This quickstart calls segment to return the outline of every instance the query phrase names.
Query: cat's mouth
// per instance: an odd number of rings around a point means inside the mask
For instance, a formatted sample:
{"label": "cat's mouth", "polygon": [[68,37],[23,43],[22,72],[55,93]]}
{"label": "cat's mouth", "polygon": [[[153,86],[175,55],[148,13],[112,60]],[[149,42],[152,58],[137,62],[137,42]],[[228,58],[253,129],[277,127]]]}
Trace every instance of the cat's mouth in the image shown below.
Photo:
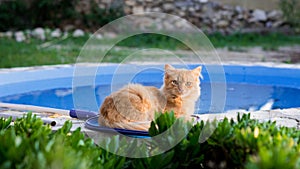
{"label": "cat's mouth", "polygon": [[184,92],[179,95],[183,98],[186,97],[190,95],[190,92],[186,91],[188,92]]}
{"label": "cat's mouth", "polygon": [[189,95],[189,92],[176,92],[176,94],[172,94],[172,98],[174,99],[179,97],[183,97],[181,98],[186,97]]}

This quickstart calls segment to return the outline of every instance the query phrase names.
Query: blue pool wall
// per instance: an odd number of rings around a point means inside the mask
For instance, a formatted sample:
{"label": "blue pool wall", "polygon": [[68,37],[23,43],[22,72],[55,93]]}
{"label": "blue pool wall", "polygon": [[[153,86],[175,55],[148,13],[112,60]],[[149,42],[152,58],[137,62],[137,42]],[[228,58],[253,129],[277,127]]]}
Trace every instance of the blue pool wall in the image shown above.
{"label": "blue pool wall", "polygon": [[[63,88],[72,88],[72,83],[75,66],[64,66],[60,67],[56,67],[38,68],[21,71],[0,71],[0,98],[34,91],[40,91]],[[259,85],[267,85],[277,87],[285,87],[297,89],[300,89],[300,69],[282,68],[278,68],[259,66],[224,65],[223,65],[226,81],[226,83],[252,84]],[[121,65],[122,70],[130,70],[134,67],[145,70],[134,78],[131,82],[142,83],[155,83],[162,82],[163,72],[163,65]],[[110,64],[106,65],[99,65],[96,78],[94,77],[80,77],[84,82],[84,79],[95,78],[95,85],[109,85],[111,84],[114,72],[120,68],[118,64]],[[207,73],[206,66],[203,66],[202,74],[203,76],[202,82],[207,83],[211,82],[209,76],[215,75],[211,73]],[[126,77],[129,72],[121,71],[116,79],[122,81],[122,77]],[[97,70],[95,66],[84,66],[84,70]],[[192,64],[187,66],[192,69],[200,65]],[[224,72],[214,72],[221,74]],[[215,65],[206,65],[210,67]]]}

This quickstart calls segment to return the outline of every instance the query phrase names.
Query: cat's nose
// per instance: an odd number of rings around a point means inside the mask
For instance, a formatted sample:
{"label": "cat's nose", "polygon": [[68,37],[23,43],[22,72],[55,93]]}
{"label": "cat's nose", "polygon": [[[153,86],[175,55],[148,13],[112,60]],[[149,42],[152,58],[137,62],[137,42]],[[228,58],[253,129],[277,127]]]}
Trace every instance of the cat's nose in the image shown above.
{"label": "cat's nose", "polygon": [[183,94],[184,90],[180,88],[179,87],[178,92],[181,94]]}

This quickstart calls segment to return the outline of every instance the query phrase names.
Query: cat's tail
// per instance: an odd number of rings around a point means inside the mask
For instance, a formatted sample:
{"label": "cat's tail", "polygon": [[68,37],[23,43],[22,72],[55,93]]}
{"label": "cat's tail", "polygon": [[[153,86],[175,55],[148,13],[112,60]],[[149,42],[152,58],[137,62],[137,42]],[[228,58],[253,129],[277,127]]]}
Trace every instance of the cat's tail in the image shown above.
{"label": "cat's tail", "polygon": [[131,130],[148,131],[148,130],[150,127],[151,121],[137,122],[131,122],[123,120],[124,121],[116,121],[112,122],[105,118],[100,114],[98,121],[98,122],[100,125],[112,128],[126,129]]}
{"label": "cat's tail", "polygon": [[153,118],[153,113],[149,113],[149,106],[148,99],[144,98],[137,90],[142,89],[137,87],[133,87],[131,85],[127,87],[129,88],[125,88],[120,92],[115,93],[110,96],[106,97],[100,109],[99,124],[105,126],[113,128],[118,128],[136,130],[144,130],[144,131],[148,130],[150,126],[150,122]]}
{"label": "cat's tail", "polygon": [[119,91],[105,98],[100,110],[99,124],[110,127],[115,128],[120,128],[138,130],[147,130],[150,126],[150,121],[153,120],[155,111],[153,108],[157,106],[152,104],[153,100],[155,99],[146,87],[136,84],[130,84]]}

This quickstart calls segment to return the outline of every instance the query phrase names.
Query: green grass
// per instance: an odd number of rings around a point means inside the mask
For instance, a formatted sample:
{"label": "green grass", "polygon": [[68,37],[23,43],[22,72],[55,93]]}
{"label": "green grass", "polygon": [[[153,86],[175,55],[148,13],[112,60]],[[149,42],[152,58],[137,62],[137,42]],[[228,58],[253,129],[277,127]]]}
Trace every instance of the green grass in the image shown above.
{"label": "green grass", "polygon": [[124,40],[117,44],[117,46],[137,47],[157,48],[164,49],[174,50],[179,49],[188,49],[188,47],[178,40],[175,39],[164,35],[158,34],[138,34],[140,35],[135,35]]}
{"label": "green grass", "polygon": [[[296,45],[296,44],[300,45],[300,35],[286,35],[279,33],[260,34],[256,33],[252,33],[242,34],[238,33],[231,35],[223,35],[219,33],[214,33],[216,34],[208,35],[208,39],[210,40],[214,47],[218,48],[229,47],[235,48],[244,47],[253,47],[260,46],[265,49],[270,50],[278,48],[279,46],[292,45]],[[143,34],[144,35],[134,36],[125,40],[118,44],[119,46],[140,47],[152,47],[156,48],[177,49],[187,49],[189,48],[179,41],[163,35]]]}
{"label": "green grass", "polygon": [[0,38],[0,67],[4,68],[17,67],[31,66],[40,65],[50,65],[57,64],[74,63],[79,53],[82,46],[88,38],[78,38],[80,39],[69,38],[55,43],[47,47],[40,47],[45,43],[37,40],[32,40],[29,42],[17,42],[12,39],[6,39]]}
{"label": "green grass", "polygon": [[300,35],[286,35],[278,33],[262,34],[253,33],[250,33],[246,34],[235,34],[227,36],[226,36],[219,34],[210,35],[209,38],[213,45],[218,48],[223,47],[251,47],[260,46],[264,49],[267,50],[271,50],[276,49],[281,46],[292,45],[300,45]]}
{"label": "green grass", "polygon": [[[0,67],[3,68],[19,67],[41,65],[66,64],[75,63],[82,47],[88,39],[88,36],[80,38],[69,38],[62,40],[56,40],[50,41],[51,43],[36,40],[32,40],[25,42],[16,42],[15,40],[11,39],[0,38]],[[226,47],[230,50],[243,52],[248,47],[253,47],[260,46],[264,50],[278,50],[279,46],[294,45],[300,45],[300,35],[285,35],[277,33],[261,35],[253,33],[249,34],[237,34],[225,36],[220,34],[209,35],[208,37],[215,48],[222,48]],[[130,48],[155,48],[169,50],[174,50],[179,49],[184,50],[188,50],[189,48],[178,40],[166,36],[155,34],[144,34],[140,35],[136,35],[126,39],[114,45],[116,46],[123,47],[130,47],[125,49],[119,50],[113,49],[109,51],[103,60],[105,62],[119,62],[136,50]],[[114,41],[110,39],[99,40],[100,44],[106,45]]]}

